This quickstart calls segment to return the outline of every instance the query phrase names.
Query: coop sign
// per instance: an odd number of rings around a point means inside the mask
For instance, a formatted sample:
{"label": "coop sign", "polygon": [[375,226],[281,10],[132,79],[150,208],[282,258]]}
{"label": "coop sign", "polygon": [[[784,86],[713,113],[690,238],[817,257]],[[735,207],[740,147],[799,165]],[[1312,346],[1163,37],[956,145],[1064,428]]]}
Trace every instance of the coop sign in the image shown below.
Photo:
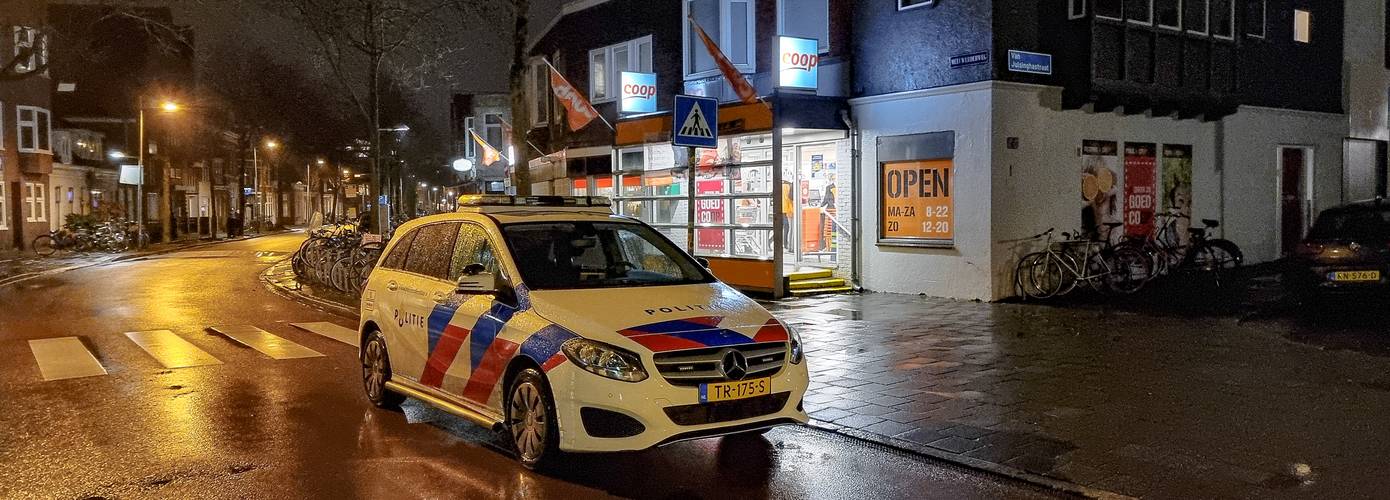
{"label": "coop sign", "polygon": [[780,55],[779,62],[779,75],[778,86],[782,88],[813,90],[818,87],[819,50],[817,39],[782,36],[779,40]]}

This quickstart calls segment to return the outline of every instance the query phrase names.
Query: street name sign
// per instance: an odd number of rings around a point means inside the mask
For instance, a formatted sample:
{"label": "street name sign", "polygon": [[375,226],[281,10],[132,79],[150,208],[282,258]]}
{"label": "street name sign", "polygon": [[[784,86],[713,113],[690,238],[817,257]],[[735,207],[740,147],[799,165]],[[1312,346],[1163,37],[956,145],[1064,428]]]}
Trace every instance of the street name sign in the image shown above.
{"label": "street name sign", "polygon": [[1008,50],[1008,71],[1048,75],[1052,75],[1052,56],[1048,54],[1029,52],[1018,50]]}
{"label": "street name sign", "polygon": [[717,148],[718,138],[717,122],[718,102],[716,98],[711,98],[683,95],[676,95],[674,103],[673,138],[673,145],[701,148]]}

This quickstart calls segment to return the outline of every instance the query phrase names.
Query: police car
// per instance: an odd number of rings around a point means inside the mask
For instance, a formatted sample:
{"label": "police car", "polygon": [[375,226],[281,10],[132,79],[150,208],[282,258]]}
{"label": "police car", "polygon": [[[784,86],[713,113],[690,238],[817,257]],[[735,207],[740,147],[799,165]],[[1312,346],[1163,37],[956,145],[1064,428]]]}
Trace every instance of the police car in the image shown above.
{"label": "police car", "polygon": [[552,461],[559,453],[638,450],[691,439],[739,433],[761,433],[776,425],[806,423],[802,402],[809,380],[799,336],[751,299],[718,280],[703,265],[650,226],[632,218],[613,215],[607,199],[594,197],[525,197],[474,195],[461,197],[459,212],[423,217],[400,226],[368,280],[361,300],[360,355],[366,397],[378,407],[396,407],[408,396],[505,433],[521,462],[531,468]]}

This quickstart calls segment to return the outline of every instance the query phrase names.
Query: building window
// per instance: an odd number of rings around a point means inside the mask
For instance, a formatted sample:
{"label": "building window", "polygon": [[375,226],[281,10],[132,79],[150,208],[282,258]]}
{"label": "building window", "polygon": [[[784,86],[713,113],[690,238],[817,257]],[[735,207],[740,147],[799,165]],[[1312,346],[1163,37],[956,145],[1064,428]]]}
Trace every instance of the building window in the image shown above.
{"label": "building window", "polygon": [[[0,151],[5,149],[5,138],[8,134],[3,133],[4,129],[4,105],[3,101],[0,101]],[[0,177],[0,183],[3,183],[3,177]]]}
{"label": "building window", "polygon": [[548,65],[540,58],[534,58],[531,63],[530,81],[531,95],[529,102],[529,109],[533,127],[544,125],[548,123],[548,113],[551,95],[549,81],[550,77]]}
{"label": "building window", "polygon": [[1311,43],[1311,12],[1307,10],[1294,9],[1294,41],[1301,43]]}
{"label": "building window", "polygon": [[1250,37],[1263,39],[1266,35],[1267,15],[1266,11],[1267,5],[1266,0],[1248,0],[1247,5],[1245,24],[1245,34]]}
{"label": "building window", "polygon": [[1200,34],[1208,34],[1209,7],[1208,0],[1187,0],[1184,6],[1184,25],[1189,33]]}
{"label": "building window", "polygon": [[1125,0],[1124,13],[1129,22],[1142,25],[1151,25],[1153,13],[1153,0]]}
{"label": "building window", "polygon": [[1234,0],[1211,0],[1210,6],[1211,8],[1209,18],[1212,35],[1218,38],[1227,39],[1233,39],[1234,37],[1235,4]]}
{"label": "building window", "polygon": [[20,60],[15,67],[16,73],[27,73],[47,64],[48,56],[46,35],[31,27],[13,26],[14,54],[17,58],[24,49],[33,49],[28,57]]}
{"label": "building window", "polygon": [[476,157],[476,140],[472,137],[472,133],[474,130],[474,117],[465,117],[465,133],[466,135],[464,139],[464,156],[468,158],[472,158]]}
{"label": "building window", "polygon": [[[8,222],[9,218],[8,209],[8,203],[6,195],[6,183],[2,181],[4,175],[0,175],[0,230],[4,230],[8,229]],[[1,170],[0,174],[4,173]]]}
{"label": "building window", "polygon": [[45,109],[31,106],[17,106],[17,132],[18,136],[17,143],[19,152],[36,153],[51,153],[49,111]]}
{"label": "building window", "polygon": [[484,132],[483,134],[484,138],[489,144],[505,153],[507,146],[504,142],[501,114],[493,113],[485,114]]}
{"label": "building window", "polygon": [[1122,4],[1122,0],[1093,0],[1095,16],[1104,19],[1117,20],[1122,20],[1123,16]]}
{"label": "building window", "polygon": [[41,183],[37,183],[25,182],[24,204],[27,208],[26,219],[27,222],[47,222],[46,216],[45,185]]}
{"label": "building window", "polygon": [[[755,58],[755,6],[753,0],[685,0],[684,13],[696,22],[711,39],[717,42],[722,52],[740,72],[751,73],[756,71]],[[719,73],[719,69],[700,38],[691,27],[690,22],[682,23],[684,35],[684,74],[688,77],[712,76]]]}
{"label": "building window", "polygon": [[778,0],[778,31],[780,35],[814,39],[818,40],[818,51],[825,54],[830,51],[829,28],[829,0]]}
{"label": "building window", "polygon": [[898,0],[898,10],[904,10],[918,7],[934,5],[935,0]]}
{"label": "building window", "polygon": [[1083,19],[1086,15],[1086,0],[1068,0],[1068,19],[1070,20]]}
{"label": "building window", "polygon": [[1182,0],[1156,0],[1155,5],[1156,24],[1161,27],[1176,30],[1182,29],[1181,16]]}
{"label": "building window", "polygon": [[613,101],[620,97],[621,73],[625,71],[652,73],[652,36],[647,36],[626,42],[592,50],[589,55],[589,90],[591,102],[597,103]]}

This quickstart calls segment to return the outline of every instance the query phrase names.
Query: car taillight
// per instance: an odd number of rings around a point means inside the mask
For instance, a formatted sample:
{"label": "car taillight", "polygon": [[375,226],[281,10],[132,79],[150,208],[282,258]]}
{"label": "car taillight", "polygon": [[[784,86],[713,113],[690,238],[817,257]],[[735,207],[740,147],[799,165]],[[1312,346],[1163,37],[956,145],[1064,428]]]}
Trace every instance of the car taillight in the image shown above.
{"label": "car taillight", "polygon": [[1324,245],[1316,243],[1304,242],[1298,245],[1295,249],[1295,254],[1302,256],[1315,256],[1322,253],[1324,249]]}

